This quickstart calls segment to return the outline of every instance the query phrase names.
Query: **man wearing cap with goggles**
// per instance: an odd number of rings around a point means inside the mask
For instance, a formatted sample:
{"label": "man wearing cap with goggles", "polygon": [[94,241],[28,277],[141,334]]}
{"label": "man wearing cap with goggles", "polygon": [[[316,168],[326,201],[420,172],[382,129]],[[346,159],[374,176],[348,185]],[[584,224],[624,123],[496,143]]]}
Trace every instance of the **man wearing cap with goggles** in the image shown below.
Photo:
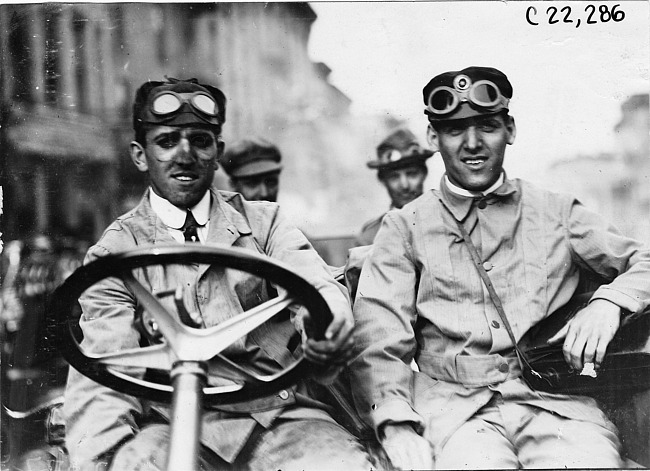
{"label": "man wearing cap with goggles", "polygon": [[[239,194],[214,190],[212,182],[222,150],[221,128],[225,121],[226,99],[219,89],[190,80],[169,79],[165,82],[147,82],[138,89],[132,113],[136,140],[131,143],[131,158],[138,169],[149,176],[150,186],[138,206],[116,220],[89,251],[86,260],[153,244],[194,243],[241,247],[279,259],[316,285],[332,310],[333,318],[323,341],[303,340],[305,355],[314,361],[335,366],[346,363],[351,351],[353,322],[347,295],[300,231],[285,219],[276,204],[268,202],[247,203]],[[326,407],[309,397],[303,383],[259,400],[205,409],[202,427],[201,469],[235,470],[312,469],[330,461],[348,469],[367,470],[371,466],[361,445],[328,414]],[[71,370],[65,398],[67,444],[73,469],[113,470],[158,469],[166,460],[170,428],[163,418],[169,411],[161,406],[153,416],[140,400],[111,390]],[[195,328],[210,327],[270,299],[266,281],[244,272],[197,264],[193,266],[146,267],[137,278],[153,294],[174,286],[183,286],[191,308],[183,322]],[[109,278],[96,284],[79,298],[83,313],[80,323],[86,347],[100,353],[136,348],[140,335],[133,327],[134,312],[140,309],[121,280]],[[251,358],[252,368],[280,370],[300,342],[304,315],[300,309],[284,320],[265,324],[264,334],[249,335],[229,348],[235,357]],[[160,302],[174,313],[173,298],[160,297]]]}
{"label": "man wearing cap with goggles", "polygon": [[[377,147],[377,159],[366,163],[370,169],[377,169],[377,176],[381,183],[385,186],[391,200],[391,209],[399,209],[421,195],[423,191],[423,185],[427,175],[426,160],[434,153],[420,146],[414,134],[407,129],[397,129],[389,134]],[[364,224],[357,239],[357,245],[364,246],[372,243],[381,224],[384,214]]]}
{"label": "man wearing cap with goggles", "polygon": [[253,137],[238,141],[231,145],[227,146],[221,165],[230,178],[230,183],[234,190],[242,195],[247,201],[267,201],[276,202],[279,189],[279,178],[282,168],[280,151],[275,145],[260,137]]}
{"label": "man wearing cap with goggles", "polygon": [[[510,336],[487,291],[457,222],[465,228],[498,295],[517,341],[530,329],[567,302],[577,289],[581,271],[600,275],[606,283],[596,290],[589,304],[552,340],[563,345],[566,361],[579,371],[589,362],[598,370],[607,346],[618,329],[622,311],[641,312],[650,302],[650,251],[640,243],[627,238],[573,198],[540,189],[525,181],[507,179],[502,167],[506,146],[514,142],[517,127],[507,108],[514,91],[508,79],[499,69],[472,67],[435,76],[424,88],[425,112],[429,119],[428,140],[433,150],[440,152],[446,171],[438,190],[431,190],[401,210],[387,213],[361,273],[354,309],[356,326],[355,359],[349,366],[357,410],[373,428],[394,465],[406,469],[453,468],[612,468],[622,466],[616,429],[591,398],[536,392],[524,382]],[[415,358],[420,371],[415,373],[408,364]]]}

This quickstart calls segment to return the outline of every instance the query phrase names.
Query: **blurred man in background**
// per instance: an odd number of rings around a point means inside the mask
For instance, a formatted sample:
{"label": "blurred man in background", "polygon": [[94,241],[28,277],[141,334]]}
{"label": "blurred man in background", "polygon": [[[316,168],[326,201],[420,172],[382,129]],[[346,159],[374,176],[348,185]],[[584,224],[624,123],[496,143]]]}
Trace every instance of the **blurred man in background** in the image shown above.
{"label": "blurred man in background", "polygon": [[[367,167],[378,170],[377,177],[387,190],[391,201],[391,209],[398,209],[420,196],[423,192],[423,185],[428,173],[425,161],[434,154],[430,151],[421,147],[413,133],[406,129],[396,129],[377,146],[377,160],[369,161]],[[363,224],[361,232],[357,239],[357,245],[363,246],[372,244],[381,224],[384,214]]]}
{"label": "blurred man in background", "polygon": [[282,168],[280,151],[275,145],[260,137],[254,137],[241,140],[227,147],[221,163],[224,170],[230,178],[230,183],[234,191],[242,194],[247,201],[265,201],[276,202],[279,189],[279,179]]}

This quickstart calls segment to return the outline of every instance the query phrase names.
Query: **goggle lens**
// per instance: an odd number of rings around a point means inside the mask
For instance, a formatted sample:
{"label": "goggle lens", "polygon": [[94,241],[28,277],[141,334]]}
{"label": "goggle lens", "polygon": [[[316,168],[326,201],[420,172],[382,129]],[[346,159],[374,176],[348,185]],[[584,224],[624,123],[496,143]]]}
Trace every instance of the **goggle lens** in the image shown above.
{"label": "goggle lens", "polygon": [[217,113],[216,105],[215,101],[211,98],[204,94],[197,94],[192,97],[192,102],[195,107],[202,112],[211,116],[215,116]]}
{"label": "goggle lens", "polygon": [[458,101],[454,93],[450,89],[444,88],[440,88],[432,93],[429,100],[429,105],[432,110],[438,113],[443,114],[452,111],[455,107]]}
{"label": "goggle lens", "polygon": [[488,82],[480,82],[475,84],[471,90],[471,100],[476,104],[480,106],[487,107],[493,106],[499,102],[500,94],[496,86]]}
{"label": "goggle lens", "polygon": [[182,104],[180,100],[177,96],[170,93],[166,93],[159,96],[155,98],[152,104],[152,109],[154,113],[159,114],[167,114],[172,113],[176,111],[180,108]]}

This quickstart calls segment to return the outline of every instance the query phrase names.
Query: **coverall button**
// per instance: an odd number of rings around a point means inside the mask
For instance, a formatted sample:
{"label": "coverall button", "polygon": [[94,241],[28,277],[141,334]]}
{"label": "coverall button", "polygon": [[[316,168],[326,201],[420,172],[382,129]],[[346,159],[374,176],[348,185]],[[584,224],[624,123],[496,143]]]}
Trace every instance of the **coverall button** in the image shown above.
{"label": "coverall button", "polygon": [[495,329],[499,329],[500,327],[500,323],[495,320],[494,319],[491,323],[491,326]]}
{"label": "coverall button", "polygon": [[283,400],[287,400],[289,397],[289,393],[285,390],[281,390],[279,393],[279,397]]}
{"label": "coverall button", "polygon": [[500,364],[498,368],[500,372],[505,373],[509,371],[509,365],[506,363]]}
{"label": "coverall button", "polygon": [[490,271],[493,267],[493,264],[491,262],[487,261],[483,263],[483,267],[486,271]]}

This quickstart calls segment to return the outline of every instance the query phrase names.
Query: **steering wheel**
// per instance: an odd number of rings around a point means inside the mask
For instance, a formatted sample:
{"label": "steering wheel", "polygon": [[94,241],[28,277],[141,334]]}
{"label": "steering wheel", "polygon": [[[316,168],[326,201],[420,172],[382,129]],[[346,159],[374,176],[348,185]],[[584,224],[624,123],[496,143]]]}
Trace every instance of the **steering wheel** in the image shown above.
{"label": "steering wheel", "polygon": [[[261,374],[245,369],[222,354],[226,348],[290,306],[296,304],[304,306],[310,313],[307,333],[310,338],[321,339],[332,318],[331,310],[316,288],[285,265],[266,256],[240,249],[193,245],[149,247],[103,257],[77,269],[54,293],[50,306],[52,315],[51,334],[65,359],[78,371],[99,383],[123,393],[152,400],[168,402],[172,400],[173,386],[167,381],[154,381],[146,376],[125,374],[125,367],[169,371],[177,364],[187,362],[206,365],[209,361],[210,377],[225,375],[229,384],[218,386],[203,385],[205,404],[225,404],[247,400],[269,394],[296,383],[302,377],[322,370],[324,366],[311,363],[302,356],[285,369],[273,374]],[[286,292],[213,327],[200,329],[184,325],[162,305],[160,301],[135,278],[132,270],[153,265],[186,264],[192,263],[210,264],[240,270],[265,279],[283,288]],[[164,340],[159,344],[104,354],[87,353],[79,342],[80,331],[74,311],[79,297],[87,288],[108,277],[119,277],[155,322]],[[177,300],[177,308],[184,309],[182,301]]]}

